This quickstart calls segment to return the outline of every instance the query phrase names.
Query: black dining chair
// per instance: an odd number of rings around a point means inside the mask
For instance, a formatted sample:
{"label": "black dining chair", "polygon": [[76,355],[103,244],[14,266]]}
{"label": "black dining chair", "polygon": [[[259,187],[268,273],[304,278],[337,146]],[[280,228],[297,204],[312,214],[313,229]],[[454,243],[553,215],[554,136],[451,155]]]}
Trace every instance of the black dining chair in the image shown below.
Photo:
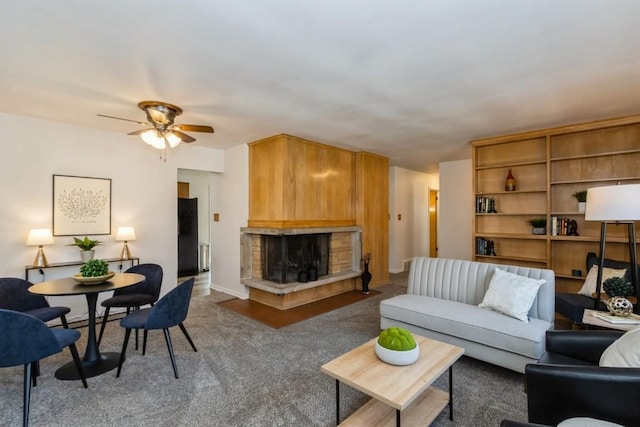
{"label": "black dining chair", "polygon": [[149,330],[161,329],[163,330],[171,361],[176,380],[179,377],[174,353],[169,331],[169,327],[179,326],[194,351],[198,352],[183,323],[188,313],[189,304],[194,284],[194,277],[179,285],[165,295],[151,308],[134,311],[120,320],[120,326],[126,329],[116,377],[119,377],[126,353],[128,343],[132,329],[144,329],[143,350],[143,356],[146,352],[147,334]]}
{"label": "black dining chair", "polygon": [[57,306],[51,307],[44,296],[30,293],[27,289],[34,284],[26,280],[19,278],[6,277],[0,279],[0,309],[12,310],[29,314],[45,322],[60,318],[62,324],[64,328],[68,328],[67,320],[65,315],[70,312],[70,308],[61,306]]}
{"label": "black dining chair", "polygon": [[65,347],[69,347],[71,353],[84,387],[88,387],[85,376],[75,344],[80,337],[80,332],[74,329],[48,328],[46,324],[39,319],[31,315],[11,310],[0,309],[0,363],[0,367],[7,367],[24,365],[23,425],[28,426],[29,411],[32,382],[35,387],[35,373],[33,367],[39,360],[62,351]]}
{"label": "black dining chair", "polygon": [[[163,277],[163,270],[160,265],[149,263],[133,266],[126,271],[126,273],[137,273],[145,276],[145,280],[139,284],[115,290],[112,297],[104,300],[101,304],[105,309],[98,338],[98,346],[100,344],[109,315],[110,309],[114,307],[121,308],[126,308],[128,315],[132,310],[136,310],[145,305],[149,305],[153,306],[159,297],[161,289]],[[137,336],[136,338],[136,350],[137,348]]]}

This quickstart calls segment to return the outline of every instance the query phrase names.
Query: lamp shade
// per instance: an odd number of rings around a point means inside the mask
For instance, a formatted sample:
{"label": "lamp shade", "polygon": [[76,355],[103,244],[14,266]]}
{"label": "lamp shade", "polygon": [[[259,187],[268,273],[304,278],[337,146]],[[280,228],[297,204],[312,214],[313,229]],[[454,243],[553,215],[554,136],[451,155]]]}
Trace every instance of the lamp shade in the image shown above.
{"label": "lamp shade", "polygon": [[121,226],[123,227],[118,227],[115,239],[118,241],[131,241],[136,240],[136,236],[135,234],[134,227],[130,226]]}
{"label": "lamp shade", "polygon": [[585,215],[585,220],[590,221],[633,221],[640,220],[640,184],[630,184],[628,185],[617,185],[591,188],[587,190],[587,199]]}
{"label": "lamp shade", "polygon": [[54,239],[52,235],[51,229],[47,228],[41,228],[39,229],[31,229],[28,236],[26,244],[29,245],[46,245],[54,243]]}

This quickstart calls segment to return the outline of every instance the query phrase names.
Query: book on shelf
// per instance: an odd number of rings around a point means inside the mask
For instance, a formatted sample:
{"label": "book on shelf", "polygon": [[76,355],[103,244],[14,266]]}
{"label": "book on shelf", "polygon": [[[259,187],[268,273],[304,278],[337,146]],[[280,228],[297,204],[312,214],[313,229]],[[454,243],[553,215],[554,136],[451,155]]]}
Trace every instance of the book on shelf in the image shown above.
{"label": "book on shelf", "polygon": [[597,318],[613,324],[640,324],[640,315],[632,313],[627,316],[617,316],[611,313],[607,312],[592,312],[593,316]]}

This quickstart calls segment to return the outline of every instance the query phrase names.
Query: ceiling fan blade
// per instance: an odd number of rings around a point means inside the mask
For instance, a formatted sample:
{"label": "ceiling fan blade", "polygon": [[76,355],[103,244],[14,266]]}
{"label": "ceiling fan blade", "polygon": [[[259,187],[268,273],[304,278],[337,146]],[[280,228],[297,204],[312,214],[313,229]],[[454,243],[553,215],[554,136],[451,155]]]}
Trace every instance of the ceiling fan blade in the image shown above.
{"label": "ceiling fan blade", "polygon": [[172,132],[179,137],[182,141],[186,143],[190,143],[196,141],[196,139],[184,133],[174,129],[170,132]]}
{"label": "ceiling fan blade", "polygon": [[183,124],[178,124],[173,126],[175,127],[173,128],[185,131],[198,132],[210,133],[214,133],[214,129],[210,126],[199,125]]}
{"label": "ceiling fan blade", "polygon": [[153,128],[145,128],[147,129],[142,129],[132,132],[131,132],[126,135],[139,135],[149,130],[153,130]]}
{"label": "ceiling fan blade", "polygon": [[116,117],[102,114],[97,114],[97,116],[114,119],[136,123],[142,125],[149,125],[149,123],[140,121],[127,119],[123,118]]}

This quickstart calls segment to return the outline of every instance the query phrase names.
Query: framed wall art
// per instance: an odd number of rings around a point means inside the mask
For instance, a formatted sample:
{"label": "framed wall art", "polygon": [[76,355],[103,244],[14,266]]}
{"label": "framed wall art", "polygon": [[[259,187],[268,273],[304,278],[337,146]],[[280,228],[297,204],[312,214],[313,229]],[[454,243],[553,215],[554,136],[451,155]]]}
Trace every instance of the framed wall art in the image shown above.
{"label": "framed wall art", "polygon": [[111,234],[111,179],[58,175],[53,175],[53,236],[104,235]]}

